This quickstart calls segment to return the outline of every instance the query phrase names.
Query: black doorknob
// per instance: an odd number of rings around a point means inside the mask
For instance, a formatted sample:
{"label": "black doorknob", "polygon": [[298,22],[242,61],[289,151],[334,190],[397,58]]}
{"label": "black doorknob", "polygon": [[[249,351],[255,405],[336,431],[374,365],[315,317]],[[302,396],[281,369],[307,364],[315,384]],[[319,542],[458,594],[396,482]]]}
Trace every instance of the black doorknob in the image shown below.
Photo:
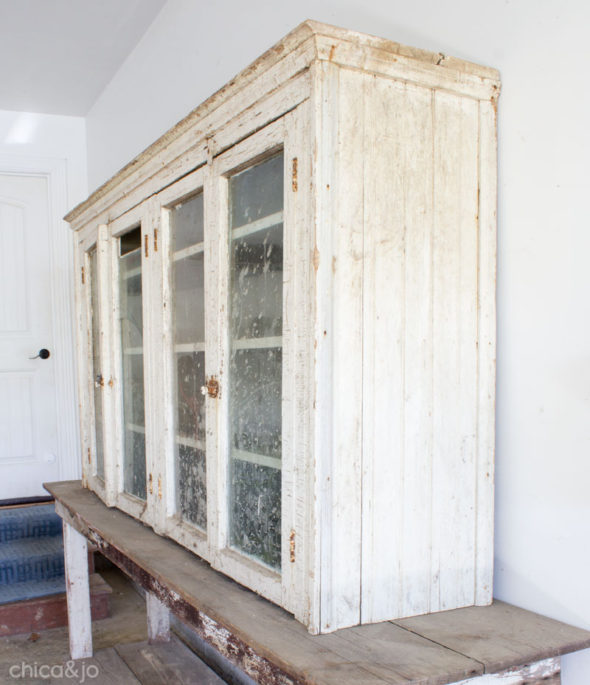
{"label": "black doorknob", "polygon": [[40,358],[44,360],[49,358],[50,356],[50,352],[48,349],[42,348],[39,352],[35,357],[30,357],[30,359],[33,359]]}

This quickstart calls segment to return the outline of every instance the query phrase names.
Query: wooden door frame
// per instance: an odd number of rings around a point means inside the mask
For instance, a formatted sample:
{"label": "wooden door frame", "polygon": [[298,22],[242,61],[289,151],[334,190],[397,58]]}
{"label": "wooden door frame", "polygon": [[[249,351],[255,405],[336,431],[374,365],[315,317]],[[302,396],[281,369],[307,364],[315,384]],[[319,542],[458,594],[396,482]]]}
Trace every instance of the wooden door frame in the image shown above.
{"label": "wooden door frame", "polygon": [[75,362],[74,331],[73,239],[69,226],[62,218],[68,210],[67,181],[67,160],[58,158],[27,156],[0,153],[0,174],[39,177],[47,179],[49,227],[49,257],[50,261],[52,318],[54,347],[60,352],[54,356],[57,430],[58,466],[60,481],[80,478],[80,465],[77,391]]}

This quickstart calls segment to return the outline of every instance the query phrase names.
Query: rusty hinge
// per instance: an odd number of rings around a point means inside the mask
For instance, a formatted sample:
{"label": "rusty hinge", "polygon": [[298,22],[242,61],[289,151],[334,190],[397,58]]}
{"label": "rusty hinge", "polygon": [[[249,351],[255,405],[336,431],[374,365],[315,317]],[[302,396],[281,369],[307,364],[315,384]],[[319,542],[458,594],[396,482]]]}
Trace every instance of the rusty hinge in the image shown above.
{"label": "rusty hinge", "polygon": [[150,494],[153,494],[153,482],[152,475],[150,472],[148,479],[148,489]]}
{"label": "rusty hinge", "polygon": [[293,528],[290,533],[289,542],[290,540],[290,562],[293,563],[295,562],[295,531]]}
{"label": "rusty hinge", "polygon": [[292,159],[292,188],[293,192],[297,192],[298,188],[298,158],[296,157]]}
{"label": "rusty hinge", "polygon": [[162,481],[161,474],[158,478],[158,499],[161,500],[162,498]]}
{"label": "rusty hinge", "polygon": [[90,465],[91,461],[91,451],[89,447],[87,450],[87,456],[88,462]]}
{"label": "rusty hinge", "polygon": [[158,229],[156,228],[154,228],[154,252],[157,252],[158,250]]}
{"label": "rusty hinge", "polygon": [[84,284],[85,284],[85,268],[83,265],[81,268],[81,283]]}
{"label": "rusty hinge", "polygon": [[201,387],[201,392],[203,395],[207,395],[212,398],[216,398],[219,397],[219,383],[215,376],[213,376],[206,380],[206,385]]}
{"label": "rusty hinge", "polygon": [[146,233],[144,236],[144,246],[145,258],[148,258],[148,236]]}

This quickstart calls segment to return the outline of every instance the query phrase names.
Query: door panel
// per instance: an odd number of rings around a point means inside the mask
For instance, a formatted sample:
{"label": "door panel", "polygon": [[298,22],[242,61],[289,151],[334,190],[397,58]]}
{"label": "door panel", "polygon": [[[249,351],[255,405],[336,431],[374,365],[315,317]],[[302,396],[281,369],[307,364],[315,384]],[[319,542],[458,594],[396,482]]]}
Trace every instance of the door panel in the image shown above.
{"label": "door panel", "polygon": [[[48,194],[47,180],[41,177],[0,174],[0,499],[16,498],[47,494],[42,487],[42,482],[58,479],[55,377],[54,362],[56,351],[53,345],[49,245]],[[34,358],[42,347],[51,351],[49,359]]]}

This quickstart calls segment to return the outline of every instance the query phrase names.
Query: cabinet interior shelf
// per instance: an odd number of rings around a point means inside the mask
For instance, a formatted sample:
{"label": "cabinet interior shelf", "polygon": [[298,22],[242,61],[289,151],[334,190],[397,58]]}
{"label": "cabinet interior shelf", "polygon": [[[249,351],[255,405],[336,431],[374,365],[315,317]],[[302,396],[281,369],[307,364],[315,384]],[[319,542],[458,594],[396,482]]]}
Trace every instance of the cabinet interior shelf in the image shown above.
{"label": "cabinet interior shelf", "polygon": [[204,242],[200,242],[181,249],[174,252],[172,258],[174,262],[196,255],[204,253]]}
{"label": "cabinet interior shelf", "polygon": [[237,239],[280,224],[283,222],[283,210],[261,218],[246,224],[233,228],[231,232],[232,239]]}
{"label": "cabinet interior shelf", "polygon": [[237,449],[231,449],[231,458],[233,459],[279,470],[281,469],[281,458]]}

